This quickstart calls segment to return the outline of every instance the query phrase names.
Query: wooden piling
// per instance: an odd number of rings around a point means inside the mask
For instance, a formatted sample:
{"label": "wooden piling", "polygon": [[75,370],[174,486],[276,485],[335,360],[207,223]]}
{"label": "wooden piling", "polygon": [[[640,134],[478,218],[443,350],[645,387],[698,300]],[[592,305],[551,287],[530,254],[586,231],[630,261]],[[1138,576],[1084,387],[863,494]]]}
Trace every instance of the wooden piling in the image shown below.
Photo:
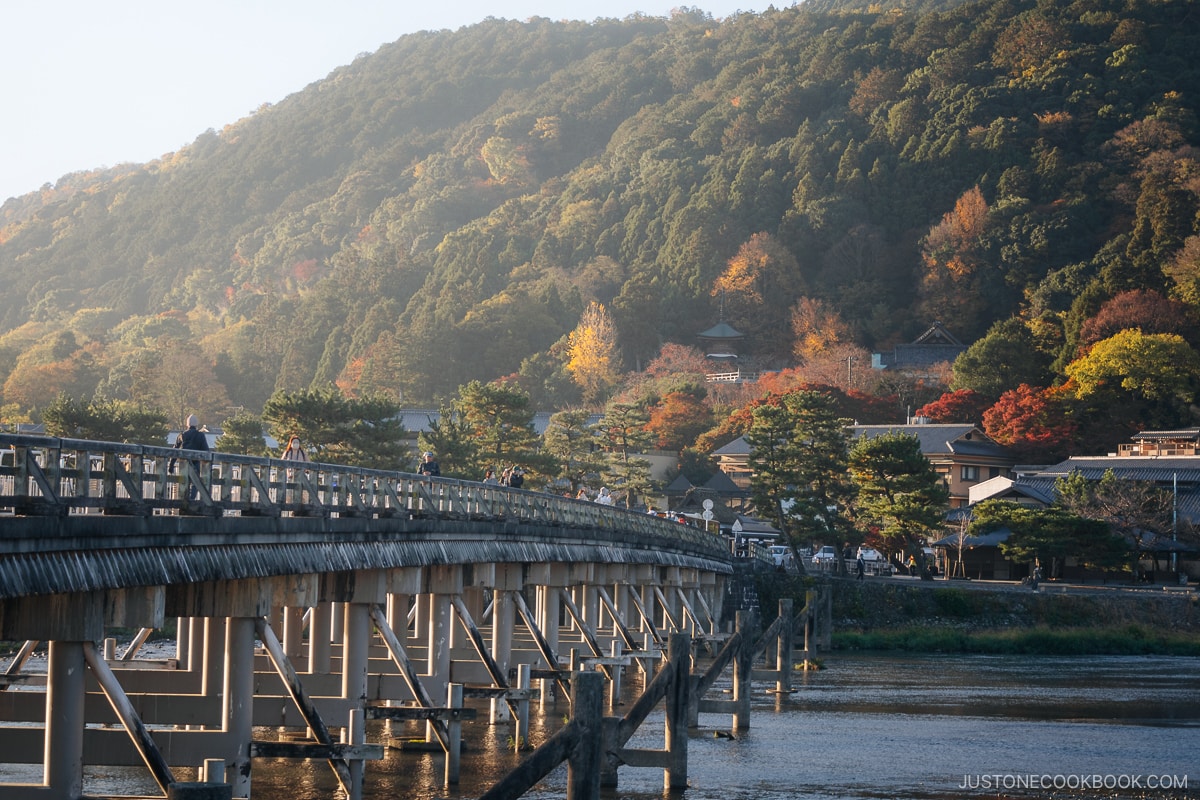
{"label": "wooden piling", "polygon": [[665,726],[665,746],[668,764],[664,776],[664,787],[667,791],[687,788],[688,766],[688,732],[690,691],[692,686],[691,674],[691,637],[686,634],[671,634],[669,641],[669,669],[673,671],[673,676],[666,695]]}
{"label": "wooden piling", "polygon": [[600,775],[603,756],[602,744],[603,706],[604,691],[602,674],[594,671],[572,673],[571,681],[573,718],[571,724],[577,728],[577,738],[568,758],[567,800],[599,800],[600,790]]}

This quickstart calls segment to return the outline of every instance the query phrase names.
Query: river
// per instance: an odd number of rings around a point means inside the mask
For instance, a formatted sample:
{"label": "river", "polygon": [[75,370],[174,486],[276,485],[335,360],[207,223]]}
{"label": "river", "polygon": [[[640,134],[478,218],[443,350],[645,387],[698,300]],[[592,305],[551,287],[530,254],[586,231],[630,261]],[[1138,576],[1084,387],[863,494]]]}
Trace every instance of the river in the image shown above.
{"label": "river", "polygon": [[[1015,797],[1128,798],[1200,798],[1200,659],[1174,657],[880,656],[835,654],[824,657],[825,670],[798,674],[794,693],[777,698],[757,683],[750,729],[730,739],[728,715],[701,714],[700,729],[689,739],[689,788],[679,796],[684,800],[844,800],[848,798],[938,799]],[[469,748],[463,755],[463,783],[453,791],[441,787],[442,756],[389,751],[384,760],[367,764],[366,800],[463,800],[477,797],[518,760],[502,749],[511,729],[472,723],[464,726]],[[333,800],[340,796],[327,764],[255,761],[253,800]],[[619,770],[620,788],[605,794],[606,800],[648,800],[665,797],[662,770],[625,767]],[[109,771],[88,777],[86,787],[90,793],[154,793],[153,785]],[[565,795],[566,767],[561,767],[525,797],[531,800],[561,800]],[[652,716],[629,746],[662,747],[662,713]],[[534,720],[530,734],[536,744],[562,721],[565,703]]]}

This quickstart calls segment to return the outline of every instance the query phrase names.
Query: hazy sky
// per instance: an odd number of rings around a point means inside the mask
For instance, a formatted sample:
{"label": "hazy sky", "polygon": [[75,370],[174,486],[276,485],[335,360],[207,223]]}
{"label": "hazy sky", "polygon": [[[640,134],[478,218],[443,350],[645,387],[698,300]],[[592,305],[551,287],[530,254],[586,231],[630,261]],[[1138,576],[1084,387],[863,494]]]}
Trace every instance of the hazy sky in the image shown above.
{"label": "hazy sky", "polygon": [[320,79],[359,55],[418,30],[456,29],[491,17],[524,20],[535,15],[552,19],[622,18],[636,12],[666,17],[674,6],[698,7],[718,18],[753,9],[733,0],[673,3],[668,0],[461,0],[425,2],[409,0],[218,0],[197,4],[158,0],[34,0],[8,3],[0,21],[0,200],[34,191],[68,173],[131,162],[144,163],[190,143],[206,129],[219,129]]}

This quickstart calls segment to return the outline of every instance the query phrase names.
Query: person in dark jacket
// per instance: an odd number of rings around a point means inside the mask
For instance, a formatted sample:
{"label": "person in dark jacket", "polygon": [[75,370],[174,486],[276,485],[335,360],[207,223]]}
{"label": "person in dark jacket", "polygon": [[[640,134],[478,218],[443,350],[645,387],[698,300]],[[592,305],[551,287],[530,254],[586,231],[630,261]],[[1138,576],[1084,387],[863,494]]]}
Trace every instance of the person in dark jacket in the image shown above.
{"label": "person in dark jacket", "polygon": [[434,458],[433,453],[426,451],[423,456],[424,460],[418,467],[418,473],[424,475],[432,477],[440,476],[440,467],[438,463]]}
{"label": "person in dark jacket", "polygon": [[[181,450],[210,451],[207,436],[199,427],[199,421],[197,415],[193,414],[188,416],[186,422],[188,427],[177,440],[176,447]],[[187,497],[188,501],[196,500],[197,494],[197,487],[189,481],[189,487]],[[200,461],[193,459],[192,464],[199,471]]]}

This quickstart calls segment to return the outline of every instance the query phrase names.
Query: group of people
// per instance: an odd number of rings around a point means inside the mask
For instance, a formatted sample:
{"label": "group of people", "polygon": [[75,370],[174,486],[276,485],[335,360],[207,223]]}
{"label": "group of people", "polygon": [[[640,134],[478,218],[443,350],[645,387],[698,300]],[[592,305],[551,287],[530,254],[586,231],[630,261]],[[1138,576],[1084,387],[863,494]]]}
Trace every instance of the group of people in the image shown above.
{"label": "group of people", "polygon": [[[608,488],[602,486],[594,500],[595,502],[602,505],[614,505],[614,500]],[[576,495],[575,499],[588,501],[593,499],[589,495],[586,487],[581,486]]]}
{"label": "group of people", "polygon": [[493,468],[487,468],[482,483],[492,485],[500,485],[512,488],[522,488],[524,483],[524,472],[522,468],[514,464],[504,469],[498,478]]}

